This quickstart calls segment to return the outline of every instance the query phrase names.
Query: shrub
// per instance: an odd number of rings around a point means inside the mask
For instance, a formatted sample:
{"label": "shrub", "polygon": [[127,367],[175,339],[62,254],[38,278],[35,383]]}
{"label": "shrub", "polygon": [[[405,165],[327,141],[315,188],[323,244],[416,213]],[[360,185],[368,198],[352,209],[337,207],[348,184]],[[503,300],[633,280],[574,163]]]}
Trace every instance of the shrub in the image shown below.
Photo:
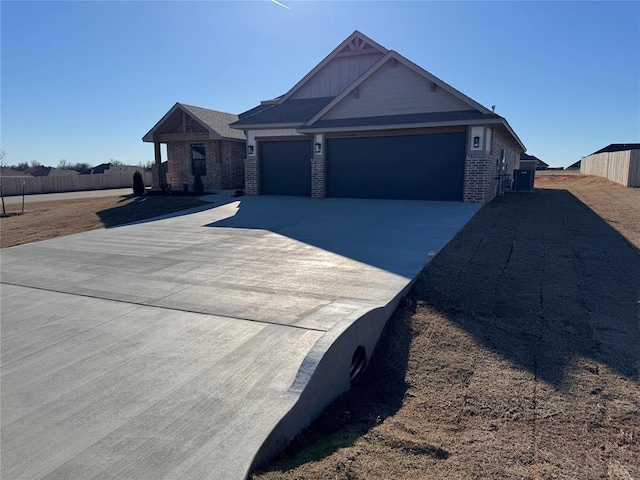
{"label": "shrub", "polygon": [[194,179],[194,182],[193,189],[196,194],[200,194],[204,193],[204,188],[200,175],[196,175]]}
{"label": "shrub", "polygon": [[133,194],[136,196],[141,196],[145,194],[145,187],[143,179],[141,174],[139,171],[135,171],[133,175]]}

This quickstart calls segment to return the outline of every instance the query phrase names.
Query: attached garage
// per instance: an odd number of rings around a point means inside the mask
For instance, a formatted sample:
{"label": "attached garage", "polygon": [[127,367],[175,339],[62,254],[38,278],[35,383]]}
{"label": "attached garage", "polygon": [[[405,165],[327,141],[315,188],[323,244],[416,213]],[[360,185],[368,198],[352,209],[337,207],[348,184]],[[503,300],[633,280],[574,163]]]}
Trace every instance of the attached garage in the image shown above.
{"label": "attached garage", "polygon": [[278,195],[311,196],[311,164],[312,150],[311,141],[307,139],[297,140],[259,141],[259,156],[261,175],[261,193],[265,195]]}
{"label": "attached garage", "polygon": [[327,154],[327,193],[328,197],[407,199],[461,201],[463,196],[464,170],[466,146],[466,133],[443,133],[439,134],[363,137],[347,138],[328,138],[326,142]]}
{"label": "attached garage", "polygon": [[505,119],[396,52],[385,48],[356,30],[286,93],[268,100],[241,114],[231,127],[245,131],[247,141],[247,156],[245,160],[245,185],[247,194],[310,195],[314,198],[336,197],[481,202],[489,202],[504,188],[509,188],[525,147]]}

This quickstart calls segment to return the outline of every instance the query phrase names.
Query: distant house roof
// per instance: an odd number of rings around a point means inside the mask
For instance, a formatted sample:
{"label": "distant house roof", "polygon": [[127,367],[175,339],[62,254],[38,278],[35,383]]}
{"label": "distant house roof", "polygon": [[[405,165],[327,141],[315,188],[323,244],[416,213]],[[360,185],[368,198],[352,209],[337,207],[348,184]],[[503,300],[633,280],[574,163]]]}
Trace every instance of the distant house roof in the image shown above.
{"label": "distant house roof", "polygon": [[195,106],[184,104],[178,102],[169,110],[143,138],[144,142],[153,142],[155,134],[162,133],[162,129],[171,119],[176,112],[181,111],[188,115],[209,132],[209,138],[213,140],[225,139],[240,140],[245,140],[245,136],[243,132],[229,127],[230,124],[238,120],[238,116],[234,114],[213,110]]}
{"label": "distant house roof", "polygon": [[538,157],[521,152],[520,157],[520,161],[523,162],[536,162],[536,169],[539,170],[546,170],[549,166],[547,163],[539,159]]}
{"label": "distant house roof", "polygon": [[29,176],[32,176],[28,173],[23,171],[10,168],[6,167],[0,167],[0,176],[5,177]]}
{"label": "distant house roof", "polygon": [[132,174],[136,171],[143,171],[146,169],[140,167],[128,165],[114,165],[110,163],[103,163],[91,168],[86,169],[81,172],[83,174],[110,174],[125,173]]}
{"label": "distant house roof", "polygon": [[640,149],[640,143],[624,143],[620,144],[611,144],[593,153],[592,155],[608,152],[613,152],[631,150],[635,150]]}
{"label": "distant house roof", "polygon": [[566,170],[575,169],[580,169],[581,165],[581,160],[578,160],[578,161],[565,168]]}

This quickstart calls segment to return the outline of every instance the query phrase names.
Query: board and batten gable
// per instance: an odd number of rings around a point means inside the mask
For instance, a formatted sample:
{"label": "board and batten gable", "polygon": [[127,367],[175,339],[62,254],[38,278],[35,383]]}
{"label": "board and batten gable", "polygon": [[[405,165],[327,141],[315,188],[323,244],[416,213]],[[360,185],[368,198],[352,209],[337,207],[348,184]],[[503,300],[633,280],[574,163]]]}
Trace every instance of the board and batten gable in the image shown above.
{"label": "board and batten gable", "polygon": [[333,58],[291,96],[291,99],[299,99],[325,97],[335,97],[351,84],[373,65],[384,55],[376,50],[371,53],[361,54]]}
{"label": "board and batten gable", "polygon": [[390,115],[470,110],[472,107],[401,63],[390,60],[378,69],[375,73],[358,85],[357,90],[347,96],[321,118],[325,120],[368,117]]}

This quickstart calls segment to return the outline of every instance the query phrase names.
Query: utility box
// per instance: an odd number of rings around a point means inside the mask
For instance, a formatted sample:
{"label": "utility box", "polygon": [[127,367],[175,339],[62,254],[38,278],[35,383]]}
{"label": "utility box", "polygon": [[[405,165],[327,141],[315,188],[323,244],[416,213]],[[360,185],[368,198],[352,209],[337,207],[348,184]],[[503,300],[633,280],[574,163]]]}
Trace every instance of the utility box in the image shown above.
{"label": "utility box", "polygon": [[534,186],[535,170],[527,170],[521,169],[519,170],[514,170],[514,189],[517,191],[532,191]]}

